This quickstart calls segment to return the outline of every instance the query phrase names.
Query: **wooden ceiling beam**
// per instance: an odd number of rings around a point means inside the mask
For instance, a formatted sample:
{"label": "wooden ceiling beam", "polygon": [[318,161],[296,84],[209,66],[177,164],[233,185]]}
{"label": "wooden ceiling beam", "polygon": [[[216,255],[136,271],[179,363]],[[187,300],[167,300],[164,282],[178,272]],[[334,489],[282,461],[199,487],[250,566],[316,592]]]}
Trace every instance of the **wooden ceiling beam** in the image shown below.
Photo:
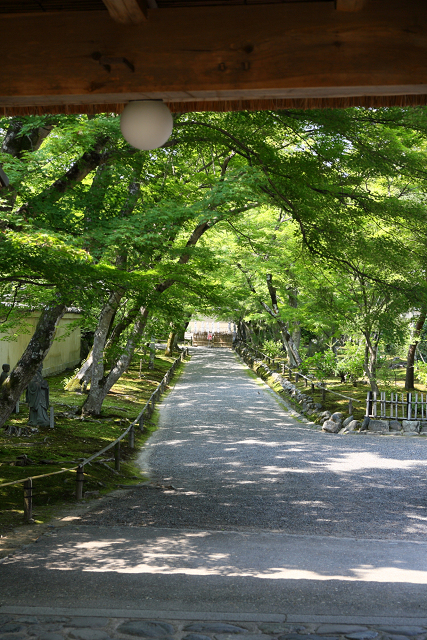
{"label": "wooden ceiling beam", "polygon": [[368,0],[335,0],[336,11],[352,12],[359,11],[363,9],[367,5]]}
{"label": "wooden ceiling beam", "polygon": [[10,113],[19,108],[39,110],[50,105],[66,110],[68,105],[121,105],[132,99],[162,99],[169,103],[200,105],[206,102],[238,103],[292,100],[349,100],[359,96],[362,102],[368,96],[427,96],[427,3],[423,0],[371,0],[361,12],[336,11],[334,2],[317,2],[259,5],[148,10],[149,19],[135,27],[115,23],[106,12],[79,12],[0,16],[3,55],[0,79],[0,113]]}
{"label": "wooden ceiling beam", "polygon": [[146,20],[148,15],[148,5],[146,0],[103,0],[103,1],[112,19],[118,23],[126,25],[137,25]]}

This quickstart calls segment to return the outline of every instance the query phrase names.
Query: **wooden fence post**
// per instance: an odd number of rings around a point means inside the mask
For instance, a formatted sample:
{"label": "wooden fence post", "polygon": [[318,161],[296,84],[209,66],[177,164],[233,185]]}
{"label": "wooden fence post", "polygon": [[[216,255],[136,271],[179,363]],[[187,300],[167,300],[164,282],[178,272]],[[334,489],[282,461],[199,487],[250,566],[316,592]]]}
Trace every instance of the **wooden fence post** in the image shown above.
{"label": "wooden fence post", "polygon": [[120,471],[120,441],[115,444],[114,448],[115,468],[116,471]]}
{"label": "wooden fence post", "polygon": [[309,386],[308,385],[308,381],[306,377],[304,378],[305,382],[305,387]]}
{"label": "wooden fence post", "polygon": [[144,414],[141,414],[139,418],[139,428],[142,433],[144,430]]}
{"label": "wooden fence post", "polygon": [[30,522],[32,519],[32,480],[33,479],[29,478],[24,481],[24,517],[26,522]]}
{"label": "wooden fence post", "polygon": [[50,423],[49,427],[53,429],[55,425],[54,416],[54,408],[53,404],[50,408]]}
{"label": "wooden fence post", "polygon": [[139,374],[139,379],[141,379],[142,375],[142,359],[140,359]]}
{"label": "wooden fence post", "polygon": [[299,374],[297,371],[295,374],[295,384],[297,384],[299,380]]}
{"label": "wooden fence post", "polygon": [[352,400],[349,400],[348,407],[348,411],[349,415],[352,415],[353,413],[353,409]]}
{"label": "wooden fence post", "polygon": [[135,437],[134,426],[131,426],[130,430],[129,431],[129,446],[132,450],[134,448],[135,444]]}
{"label": "wooden fence post", "polygon": [[76,471],[76,498],[77,500],[81,500],[83,496],[83,489],[84,477],[83,466],[79,466]]}
{"label": "wooden fence post", "polygon": [[311,390],[314,394],[315,388],[314,384],[312,381],[311,383]]}
{"label": "wooden fence post", "polygon": [[322,386],[322,401],[325,401],[326,399],[326,391],[325,387]]}
{"label": "wooden fence post", "polygon": [[366,412],[366,416],[369,417],[372,413],[372,398],[373,396],[372,391],[368,391],[367,394]]}
{"label": "wooden fence post", "polygon": [[407,404],[406,413],[406,418],[407,420],[411,420],[412,418],[412,395],[413,394],[409,393],[407,395],[406,406]]}

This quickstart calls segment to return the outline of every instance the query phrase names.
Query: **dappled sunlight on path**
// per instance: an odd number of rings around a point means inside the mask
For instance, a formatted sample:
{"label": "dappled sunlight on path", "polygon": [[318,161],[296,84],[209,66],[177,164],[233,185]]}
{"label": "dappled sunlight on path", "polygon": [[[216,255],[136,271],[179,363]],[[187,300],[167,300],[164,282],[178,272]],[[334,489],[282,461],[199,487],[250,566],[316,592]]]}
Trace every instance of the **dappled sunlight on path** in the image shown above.
{"label": "dappled sunlight on path", "polygon": [[[148,526],[246,530],[255,529],[281,530],[288,533],[379,538],[423,538],[427,534],[426,439],[415,439],[332,435],[319,432],[293,419],[265,386],[253,379],[230,351],[193,349],[193,357],[178,385],[161,407],[161,428],[150,440],[145,455],[155,487],[143,487],[120,503],[101,508],[85,518],[87,524],[124,524],[141,527]],[[131,502],[137,500],[138,508],[131,508]]]}

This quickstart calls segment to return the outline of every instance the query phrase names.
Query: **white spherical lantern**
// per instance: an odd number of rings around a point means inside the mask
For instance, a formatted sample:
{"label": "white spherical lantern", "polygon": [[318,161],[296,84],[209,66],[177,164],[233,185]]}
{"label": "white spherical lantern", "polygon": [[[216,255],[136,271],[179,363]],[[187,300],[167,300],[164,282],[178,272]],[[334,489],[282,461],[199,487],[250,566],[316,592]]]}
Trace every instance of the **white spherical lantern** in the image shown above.
{"label": "white spherical lantern", "polygon": [[122,135],[128,143],[137,148],[143,150],[148,150],[155,149],[163,145],[171,135],[173,127],[173,119],[171,113],[168,108],[163,102],[154,100],[147,100],[145,101],[133,101],[127,104],[122,113],[120,124]]}

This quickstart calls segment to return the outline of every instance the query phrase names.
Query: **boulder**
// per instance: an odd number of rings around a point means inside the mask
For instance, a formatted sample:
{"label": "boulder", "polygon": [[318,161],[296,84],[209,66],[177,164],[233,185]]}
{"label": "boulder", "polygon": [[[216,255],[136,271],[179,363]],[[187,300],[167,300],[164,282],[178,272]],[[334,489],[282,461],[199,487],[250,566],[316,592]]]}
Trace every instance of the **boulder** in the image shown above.
{"label": "boulder", "polygon": [[362,422],[362,424],[360,428],[360,431],[364,431],[367,430],[370,422],[370,418],[367,416],[365,416]]}
{"label": "boulder", "polygon": [[347,427],[354,419],[354,418],[352,415],[348,417],[343,421],[343,427]]}
{"label": "boulder", "polygon": [[371,419],[368,426],[368,430],[374,432],[381,432],[379,433],[389,432],[389,425],[388,421],[384,420],[379,420]]}
{"label": "boulder", "polygon": [[346,429],[349,431],[354,431],[359,429],[361,425],[360,421],[355,420],[353,419],[347,426],[346,424]]}
{"label": "boulder", "polygon": [[331,420],[333,421],[341,424],[342,422],[343,415],[342,412],[334,412],[330,417]]}
{"label": "boulder", "polygon": [[403,420],[402,423],[402,427],[404,432],[414,432],[419,433],[420,427],[420,422],[416,420]]}
{"label": "boulder", "polygon": [[341,425],[338,423],[332,420],[327,420],[323,423],[322,430],[328,433],[337,433],[341,430]]}
{"label": "boulder", "polygon": [[394,419],[389,421],[389,427],[390,431],[399,431],[403,428],[402,427],[401,423],[397,420]]}

